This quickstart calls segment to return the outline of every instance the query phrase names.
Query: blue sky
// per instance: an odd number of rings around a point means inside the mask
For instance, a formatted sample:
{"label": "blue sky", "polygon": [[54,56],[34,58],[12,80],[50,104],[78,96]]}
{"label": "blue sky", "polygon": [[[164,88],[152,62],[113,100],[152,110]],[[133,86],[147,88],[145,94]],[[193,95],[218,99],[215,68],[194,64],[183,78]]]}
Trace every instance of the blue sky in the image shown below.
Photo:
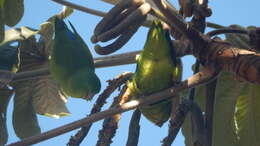
{"label": "blue sky", "polygon": [[[251,0],[247,1],[243,0],[209,0],[209,6],[212,8],[213,14],[208,20],[209,21],[223,25],[238,24],[245,26],[251,25],[260,26],[259,13],[260,0]],[[61,5],[55,3],[50,0],[25,0],[25,14],[17,27],[24,26],[29,26],[33,28],[39,28],[39,24],[41,24],[51,16],[57,13],[62,9]],[[48,117],[38,116],[42,131],[46,131],[79,119],[85,117],[89,112],[94,102],[86,102],[80,99],[70,98],[68,101],[67,106],[72,114],[71,116],[58,119],[53,119]],[[67,19],[72,22],[80,34],[84,39],[88,45],[90,47],[94,57],[99,57],[92,49],[94,45],[90,43],[90,38],[93,32],[95,26],[101,18],[81,12],[76,11]],[[141,122],[141,130],[139,142],[139,146],[156,146],[160,145],[160,141],[167,135],[168,124],[167,123],[161,128],[155,126],[142,117]],[[123,72],[128,71],[135,71],[135,65],[125,65],[123,66],[98,69],[96,71],[102,82],[102,89],[107,86],[106,80],[110,79]],[[142,49],[146,38],[147,28],[140,28],[133,38],[120,50],[115,53],[120,53]],[[132,111],[123,114],[122,120],[120,121],[119,128],[115,137],[114,137],[112,146],[125,145],[127,137],[128,126]],[[92,8],[104,11],[108,11],[112,6],[101,1],[97,0],[74,0],[73,2]],[[84,141],[82,145],[91,146],[96,144],[98,133],[102,126],[102,120],[93,125],[90,132]],[[60,136],[37,144],[37,146],[56,145],[65,145],[68,141],[68,139],[78,130],[76,130]],[[8,108],[8,121],[9,139],[8,143],[10,143],[18,140],[13,131],[11,119],[13,104],[11,103]],[[192,74],[191,70],[191,66],[194,62],[193,57],[183,57],[184,65],[184,78],[186,78]],[[180,146],[184,146],[184,137],[179,133],[173,145]],[[113,95],[109,100],[111,103]],[[108,105],[106,105],[104,109],[108,107]]]}

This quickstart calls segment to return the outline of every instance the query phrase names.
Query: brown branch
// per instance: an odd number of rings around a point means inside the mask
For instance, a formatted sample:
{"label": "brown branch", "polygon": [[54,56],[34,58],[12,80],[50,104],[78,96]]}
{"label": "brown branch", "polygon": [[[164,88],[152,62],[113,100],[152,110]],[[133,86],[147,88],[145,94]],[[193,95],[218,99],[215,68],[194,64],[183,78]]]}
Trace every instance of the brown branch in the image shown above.
{"label": "brown branch", "polygon": [[141,116],[141,113],[139,109],[137,109],[133,112],[129,127],[128,133],[128,137],[127,141],[126,146],[137,146],[138,144],[140,132],[140,126],[139,124]]}
{"label": "brown branch", "polygon": [[237,48],[226,42],[219,39],[220,38],[216,38],[212,40],[211,40],[208,45],[204,48],[200,48],[196,54],[194,55],[206,66],[210,65],[214,67],[215,69],[228,71],[236,74],[236,76],[251,83],[260,84],[260,54],[255,52]]}
{"label": "brown branch", "polygon": [[217,78],[206,85],[206,96],[205,119],[205,126],[206,146],[212,146],[212,142],[213,120],[214,107],[215,99],[215,91],[217,83]]}
{"label": "brown branch", "polygon": [[[128,80],[130,79],[133,73],[125,73],[121,74],[117,77],[115,79],[111,80],[108,81],[109,85],[107,87],[99,96],[96,101],[96,102],[93,107],[89,115],[91,115],[97,113],[101,111],[101,109],[106,102],[106,100],[117,88],[123,84]],[[71,137],[67,145],[70,146],[76,146],[80,145],[80,144],[87,135],[92,125],[93,124],[88,124],[90,125],[86,125],[79,130],[75,135]]]}
{"label": "brown branch", "polygon": [[179,105],[176,113],[175,117],[171,118],[170,122],[169,123],[169,128],[167,137],[164,138],[162,142],[162,146],[171,146],[172,143],[176,137],[183,123],[188,112],[189,112],[192,105],[192,102],[188,100],[185,100],[184,102]]}
{"label": "brown branch", "polygon": [[9,144],[9,146],[17,146],[30,145],[49,139],[65,133],[73,130],[88,124],[95,122],[104,118],[112,116],[116,114],[128,111],[136,108],[140,106],[148,105],[165,99],[170,98],[182,91],[189,88],[192,88],[198,85],[203,84],[215,78],[217,74],[215,71],[209,68],[203,68],[205,69],[184,81],[172,87],[148,96],[141,97],[137,100],[133,100],[124,104],[120,106],[109,109],[89,116],[89,117],[84,118],[76,121],[57,128],[51,130],[46,132],[44,132],[39,135],[34,136],[26,138],[20,141]]}

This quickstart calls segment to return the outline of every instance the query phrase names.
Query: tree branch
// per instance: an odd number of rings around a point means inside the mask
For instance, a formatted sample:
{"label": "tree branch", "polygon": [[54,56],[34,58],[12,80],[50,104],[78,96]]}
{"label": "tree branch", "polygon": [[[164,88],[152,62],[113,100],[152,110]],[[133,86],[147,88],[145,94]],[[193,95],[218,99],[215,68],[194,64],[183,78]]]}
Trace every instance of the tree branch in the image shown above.
{"label": "tree branch", "polygon": [[[73,3],[65,0],[51,0],[53,1],[60,4],[67,6],[80,11],[94,15],[98,16],[103,17],[108,13],[100,11],[93,9],[89,8],[79,5]],[[151,23],[150,21],[145,21],[143,24],[143,26],[148,27],[150,27]]]}
{"label": "tree branch", "polygon": [[207,44],[205,48],[199,48],[201,49],[196,51],[199,51],[193,54],[200,60],[203,65],[207,66],[211,66],[217,70],[223,70],[237,74],[236,75],[236,76],[246,81],[256,84],[260,84],[260,53],[258,53],[234,47],[230,44],[217,38],[213,38],[215,39],[209,41],[208,46]]}
{"label": "tree branch", "polygon": [[114,115],[120,113],[128,111],[137,108],[137,107],[155,103],[162,100],[173,97],[176,94],[186,89],[194,87],[198,85],[203,84],[213,79],[217,76],[218,73],[213,70],[209,68],[203,68],[205,69],[184,81],[176,85],[175,86],[153,94],[152,95],[140,97],[138,100],[133,100],[124,104],[120,106],[109,109],[95,114],[91,115],[90,116],[62,126],[46,132],[44,132],[39,135],[29,137],[17,142],[9,144],[9,146],[17,146],[30,145],[49,139],[65,133],[73,130],[83,126]]}
{"label": "tree branch", "polygon": [[[135,60],[135,56],[141,52],[139,51],[133,51],[135,52],[131,52],[120,54],[103,57],[94,58],[94,64],[96,68],[108,67],[122,65],[131,64],[136,62]],[[31,71],[19,72],[14,75],[13,81],[24,80],[31,78],[35,78],[41,76],[48,75],[50,74],[48,68],[41,68],[43,69],[39,69]]]}

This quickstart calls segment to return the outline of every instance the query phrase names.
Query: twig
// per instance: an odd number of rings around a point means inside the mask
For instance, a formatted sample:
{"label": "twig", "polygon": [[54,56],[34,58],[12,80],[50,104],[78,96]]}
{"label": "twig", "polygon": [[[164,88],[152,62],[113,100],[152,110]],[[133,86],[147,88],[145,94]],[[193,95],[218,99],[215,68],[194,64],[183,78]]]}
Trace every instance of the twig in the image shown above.
{"label": "twig", "polygon": [[80,11],[88,13],[99,16],[104,17],[106,14],[107,13],[96,10],[81,6],[82,5],[78,5],[65,0],[51,0],[53,1],[60,4],[70,7],[74,9],[80,10]]}
{"label": "twig", "polygon": [[[108,67],[122,65],[131,64],[136,62],[135,60],[135,56],[141,52],[139,51],[134,51],[132,52],[131,52],[120,54],[103,57],[94,58],[94,64],[96,68]],[[39,69],[31,71],[20,72],[15,74],[13,80],[13,81],[24,80],[25,80],[29,78],[34,78],[40,76],[48,75],[50,74],[48,68],[41,68],[43,69]]]}
{"label": "twig", "polygon": [[239,29],[225,28],[221,28],[223,29],[219,29],[208,32],[207,35],[211,37],[216,35],[230,33],[235,33],[244,34],[248,34],[248,31]]}
{"label": "twig", "polygon": [[128,137],[127,141],[126,146],[137,146],[138,144],[139,137],[140,131],[140,126],[139,124],[141,116],[141,113],[139,109],[137,109],[133,112],[129,127],[128,133]]}
{"label": "twig", "polygon": [[[119,86],[123,84],[128,80],[129,80],[133,73],[122,73],[124,74],[120,74],[119,76],[112,80],[108,80],[109,84],[105,90],[101,93],[97,99],[97,100],[92,109],[90,114],[88,115],[92,115],[93,114],[101,111],[101,109],[106,102],[106,100]],[[88,124],[90,125],[86,125],[79,130],[75,135],[71,137],[67,145],[70,146],[76,146],[80,145],[80,144],[87,135],[92,125],[93,124]]]}
{"label": "twig", "polygon": [[205,128],[206,142],[206,146],[212,146],[212,139],[213,123],[213,117],[214,109],[215,95],[215,91],[217,83],[217,78],[206,85],[206,96],[205,119]]}
{"label": "twig", "polygon": [[218,73],[211,69],[207,68],[205,68],[205,69],[198,73],[192,76],[186,80],[176,85],[175,86],[153,94],[148,96],[141,97],[137,100],[133,100],[122,105],[118,107],[116,107],[91,115],[90,116],[76,121],[65,125],[40,134],[35,136],[29,137],[17,142],[9,144],[9,146],[19,146],[30,145],[49,139],[65,133],[73,130],[83,126],[97,121],[102,119],[106,117],[112,116],[112,115],[124,112],[137,108],[137,107],[146,105],[158,102],[159,101],[172,97],[176,94],[186,89],[191,88],[192,88],[198,85],[203,84],[215,78]]}
{"label": "twig", "polygon": [[190,110],[192,105],[192,101],[187,100],[185,101],[179,105],[176,113],[176,116],[170,120],[169,125],[168,136],[164,138],[162,142],[162,146],[171,146],[172,143],[176,137],[184,121],[187,114]]}
{"label": "twig", "polygon": [[208,25],[206,26],[212,28],[217,29],[226,28],[226,27],[215,23],[209,22],[205,23]]}

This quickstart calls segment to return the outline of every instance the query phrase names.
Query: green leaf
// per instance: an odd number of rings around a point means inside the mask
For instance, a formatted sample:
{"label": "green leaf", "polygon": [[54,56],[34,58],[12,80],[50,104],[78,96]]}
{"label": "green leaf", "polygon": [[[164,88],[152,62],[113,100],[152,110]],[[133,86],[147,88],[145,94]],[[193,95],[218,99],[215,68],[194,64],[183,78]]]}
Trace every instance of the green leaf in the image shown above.
{"label": "green leaf", "polygon": [[260,134],[260,86],[248,83],[247,83],[243,89],[242,92],[239,97],[237,103],[237,109],[235,117],[236,117],[238,131],[239,141],[239,146],[259,146],[260,142],[260,138],[259,140]]}
{"label": "green leaf", "polygon": [[4,5],[5,0],[0,0],[0,7],[1,9]]}
{"label": "green leaf", "polygon": [[11,27],[12,26],[16,25],[20,20],[22,17],[24,13],[24,1],[22,0],[7,0],[6,2],[5,0],[4,7],[4,12],[5,24]]}
{"label": "green leaf", "polygon": [[191,117],[191,113],[188,113],[186,116],[185,120],[182,126],[182,133],[185,138],[185,142],[184,140],[186,146],[193,146],[192,133],[191,129],[192,129]]}
{"label": "green leaf", "polygon": [[[216,89],[215,99],[213,123],[213,136],[212,143],[213,141],[213,146],[221,146],[219,145],[228,146],[237,146],[238,140],[236,133],[234,116],[235,112],[235,107],[237,99],[238,95],[239,97],[240,92],[244,86],[244,83],[237,81],[231,73],[223,72],[218,77],[218,81]],[[205,92],[206,88],[205,85],[203,85],[196,88],[195,99],[196,103],[198,103],[201,109],[205,112],[205,102],[206,96]],[[184,132],[186,146],[190,146],[191,144],[191,130],[190,123],[191,123],[189,118],[188,117],[185,121],[183,128],[183,134]]]}
{"label": "green leaf", "polygon": [[70,114],[67,108],[66,107],[67,98],[62,94],[57,83],[56,82],[51,76],[44,76],[33,82],[32,98],[32,102],[33,106],[37,113],[42,115],[49,116],[55,118],[61,118],[59,117],[70,115]]}
{"label": "green leaf", "polygon": [[4,89],[0,89],[0,115],[1,113],[0,120],[0,144],[1,146],[6,144],[8,139],[8,133],[6,125],[6,113],[8,105],[9,102],[12,96],[11,96],[13,92],[13,91],[10,90],[6,88]]}
{"label": "green leaf", "polygon": [[24,81],[17,82],[14,84],[15,92],[14,102],[13,121],[13,125],[16,135],[20,138],[24,138],[38,134],[41,132],[40,128],[38,124],[38,121],[35,110],[34,109],[32,103],[32,93],[33,83],[32,85],[33,80],[28,80]]}
{"label": "green leaf", "polygon": [[237,137],[236,133],[234,116],[235,112],[235,107],[237,99],[244,84],[244,83],[241,82],[234,79],[236,78],[231,73],[223,72],[225,73],[221,73],[218,79],[215,96],[214,114],[213,121],[213,146],[237,146]]}

